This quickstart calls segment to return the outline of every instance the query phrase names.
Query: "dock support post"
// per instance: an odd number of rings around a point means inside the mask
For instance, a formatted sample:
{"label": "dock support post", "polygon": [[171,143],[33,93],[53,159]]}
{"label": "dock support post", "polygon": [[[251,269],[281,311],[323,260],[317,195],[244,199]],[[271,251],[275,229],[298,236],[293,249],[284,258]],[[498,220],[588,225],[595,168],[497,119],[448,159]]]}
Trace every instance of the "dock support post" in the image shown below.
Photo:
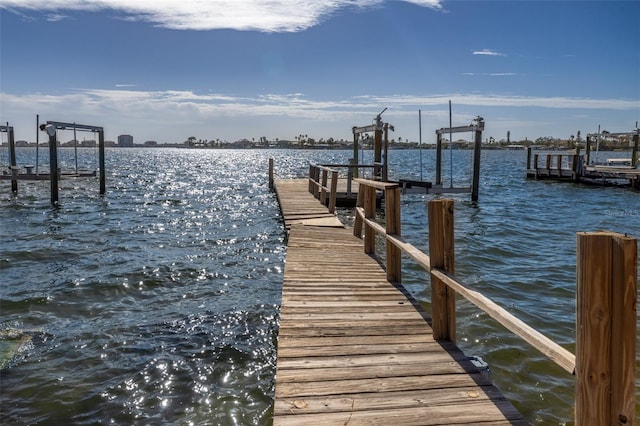
{"label": "dock support post", "polygon": [[586,142],[586,161],[585,165],[590,165],[590,161],[591,145],[591,140],[589,135],[587,135]]}
{"label": "dock support post", "polygon": [[[386,227],[387,234],[398,237],[401,237],[401,227],[400,206],[401,188],[389,188],[385,189],[385,205]],[[390,282],[401,283],[401,250],[388,240],[386,241],[386,263],[387,280]]]}
{"label": "dock support post", "polygon": [[[353,162],[354,166],[359,164],[358,153],[358,141],[359,135],[356,131],[355,125],[352,129],[353,133]],[[356,167],[354,170],[353,177],[358,178],[359,176],[359,169]]]}
{"label": "dock support post", "polygon": [[104,195],[106,192],[106,181],[105,158],[105,150],[104,131],[100,130],[98,133],[99,155],[99,169],[100,169],[99,173],[100,187],[99,191],[100,195]]}
{"label": "dock support post", "polygon": [[436,154],[436,172],[435,185],[442,185],[442,135],[439,133],[437,133]]}
{"label": "dock support post", "polygon": [[[454,274],[454,218],[453,213],[454,201],[446,198],[445,200],[431,200],[428,204],[429,240],[430,269],[436,268]],[[455,343],[456,339],[455,291],[450,288],[432,274],[431,283],[432,324],[434,339],[451,341]]]}
{"label": "dock support post", "polygon": [[575,370],[576,379],[575,424],[614,425],[635,424],[635,372],[637,277],[637,241],[633,238],[610,232],[577,233],[576,365]]}
{"label": "dock support post", "polygon": [[50,175],[51,201],[52,205],[57,206],[59,201],[58,186],[58,178],[59,174],[58,170],[57,147],[57,130],[53,134],[49,134],[49,147]]}
{"label": "dock support post", "polygon": [[[365,186],[364,193],[364,205],[365,219],[375,220],[376,210],[376,189],[371,186],[366,186],[361,184],[360,187]],[[368,254],[375,254],[375,230],[364,221],[364,251]]]}
{"label": "dock support post", "polygon": [[273,158],[269,158],[269,190],[272,191],[273,191],[274,187],[274,162]]}
{"label": "dock support post", "polygon": [[380,129],[376,129],[374,133],[374,167],[373,180],[382,180],[382,170],[381,166],[382,160],[382,137],[383,131]]}
{"label": "dock support post", "polygon": [[640,148],[640,130],[636,129],[635,133],[633,136],[633,142],[634,142],[631,160],[633,164],[631,164],[633,168],[636,168],[638,164],[638,152]]}
{"label": "dock support post", "polygon": [[385,122],[384,129],[384,148],[383,161],[382,180],[385,182],[389,181],[388,180],[388,156],[389,142],[388,138],[389,124]]}
{"label": "dock support post", "polygon": [[482,144],[481,140],[482,130],[475,130],[474,156],[473,169],[472,192],[471,198],[472,202],[478,201],[479,193],[480,171],[481,149]]}
{"label": "dock support post", "polygon": [[526,164],[527,174],[531,168],[532,152],[532,147],[530,146],[528,147],[527,148],[527,160]]}
{"label": "dock support post", "polygon": [[17,176],[18,172],[16,157],[15,145],[14,132],[13,128],[9,126],[9,123],[7,122],[6,128],[8,136],[9,148],[10,160],[11,182],[11,186],[13,194],[17,194],[18,190]]}

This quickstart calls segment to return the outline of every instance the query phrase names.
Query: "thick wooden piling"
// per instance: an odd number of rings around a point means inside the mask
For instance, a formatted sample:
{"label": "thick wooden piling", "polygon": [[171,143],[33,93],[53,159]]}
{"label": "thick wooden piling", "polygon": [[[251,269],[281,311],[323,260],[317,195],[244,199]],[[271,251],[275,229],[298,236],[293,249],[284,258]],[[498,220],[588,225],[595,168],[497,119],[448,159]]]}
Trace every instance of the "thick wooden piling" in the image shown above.
{"label": "thick wooden piling", "polygon": [[52,205],[57,206],[59,201],[58,180],[59,173],[58,169],[57,146],[57,138],[56,133],[58,132],[53,132],[53,134],[49,134],[49,143],[50,165],[50,197]]}
{"label": "thick wooden piling", "polygon": [[273,158],[269,158],[269,188],[272,192],[274,188],[274,162]]}
{"label": "thick wooden piling", "polygon": [[12,191],[15,195],[18,191],[17,178],[18,170],[16,158],[15,143],[15,139],[13,127],[10,127],[8,122],[6,126],[6,130],[8,137],[9,148],[10,156],[10,160],[11,182]]}
{"label": "thick wooden piling", "polygon": [[105,150],[104,131],[100,130],[98,133],[99,141],[99,176],[100,184],[99,193],[103,196],[106,192],[106,180],[105,157]]}
{"label": "thick wooden piling", "polygon": [[637,241],[625,235],[607,232],[577,233],[577,303],[576,352],[576,425],[635,425],[635,371],[637,279]]}
{"label": "thick wooden piling", "polygon": [[482,142],[481,140],[482,134],[481,130],[477,129],[474,133],[474,148],[473,171],[473,175],[471,193],[472,191],[471,200],[477,203],[479,196],[480,171],[481,153]]}
{"label": "thick wooden piling", "polygon": [[[438,268],[452,274],[454,273],[454,231],[453,210],[454,204],[453,200],[430,200],[428,205],[429,239],[430,269]],[[456,342],[455,308],[455,291],[431,273],[432,325],[435,339]]]}

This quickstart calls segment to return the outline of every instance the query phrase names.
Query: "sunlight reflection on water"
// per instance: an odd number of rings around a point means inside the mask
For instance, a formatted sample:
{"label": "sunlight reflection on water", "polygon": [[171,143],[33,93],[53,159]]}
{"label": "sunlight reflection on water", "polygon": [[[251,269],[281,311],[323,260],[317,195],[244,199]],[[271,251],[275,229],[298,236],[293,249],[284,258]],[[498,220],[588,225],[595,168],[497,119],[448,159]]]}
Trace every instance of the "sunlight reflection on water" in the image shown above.
{"label": "sunlight reflection on water", "polygon": [[[275,198],[267,189],[267,159],[274,156],[277,177],[298,177],[308,171],[308,161],[346,163],[351,151],[213,151],[165,149],[107,150],[108,194],[100,198],[95,179],[84,182],[61,181],[59,210],[50,209],[47,182],[20,183],[19,195],[13,198],[4,182],[0,194],[0,265],[5,285],[0,287],[1,329],[33,330],[33,344],[2,371],[1,423],[17,423],[216,424],[270,424],[278,312],[285,253],[284,234]],[[640,235],[640,216],[624,212],[640,212],[640,196],[627,190],[582,187],[524,180],[524,153],[483,152],[480,203],[471,203],[466,195],[455,195],[456,273],[469,284],[573,351],[575,311],[575,232],[606,229]],[[494,381],[534,424],[562,423],[572,418],[573,379],[466,302],[460,301],[458,315],[459,344],[467,354],[482,356],[491,366]],[[431,196],[410,195],[402,198],[402,237],[427,252],[426,203]],[[391,151],[391,177],[418,178],[420,165],[415,151]],[[428,274],[406,261],[403,266],[403,280],[407,289],[428,307]],[[454,152],[456,186],[468,182],[471,152]],[[424,152],[424,164],[433,164],[433,152]],[[353,211],[341,210],[340,216],[352,220]],[[425,179],[432,179],[433,167],[425,167]],[[34,152],[25,149],[20,155],[23,160]]]}

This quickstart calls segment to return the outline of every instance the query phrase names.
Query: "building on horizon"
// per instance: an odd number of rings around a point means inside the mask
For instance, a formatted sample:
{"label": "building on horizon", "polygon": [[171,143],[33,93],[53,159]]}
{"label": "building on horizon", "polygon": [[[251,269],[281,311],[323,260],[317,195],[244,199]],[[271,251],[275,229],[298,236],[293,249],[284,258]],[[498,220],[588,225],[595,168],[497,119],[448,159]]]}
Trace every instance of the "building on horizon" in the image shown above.
{"label": "building on horizon", "polygon": [[121,147],[134,147],[133,136],[125,134],[118,136],[118,146]]}

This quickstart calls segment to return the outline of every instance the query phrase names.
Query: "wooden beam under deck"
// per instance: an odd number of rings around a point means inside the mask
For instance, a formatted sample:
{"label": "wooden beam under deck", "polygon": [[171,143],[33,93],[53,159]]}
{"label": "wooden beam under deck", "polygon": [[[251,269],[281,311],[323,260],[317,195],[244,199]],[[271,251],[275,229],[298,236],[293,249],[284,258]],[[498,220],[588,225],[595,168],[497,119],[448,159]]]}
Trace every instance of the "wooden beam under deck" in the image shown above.
{"label": "wooden beam under deck", "polygon": [[386,273],[375,259],[364,253],[362,242],[309,193],[306,179],[276,181],[275,186],[288,234],[288,244],[281,305],[273,425],[338,424],[342,425],[373,424],[387,425],[426,424],[527,424],[521,415],[453,343],[434,341],[429,317],[404,289],[387,281]]}

